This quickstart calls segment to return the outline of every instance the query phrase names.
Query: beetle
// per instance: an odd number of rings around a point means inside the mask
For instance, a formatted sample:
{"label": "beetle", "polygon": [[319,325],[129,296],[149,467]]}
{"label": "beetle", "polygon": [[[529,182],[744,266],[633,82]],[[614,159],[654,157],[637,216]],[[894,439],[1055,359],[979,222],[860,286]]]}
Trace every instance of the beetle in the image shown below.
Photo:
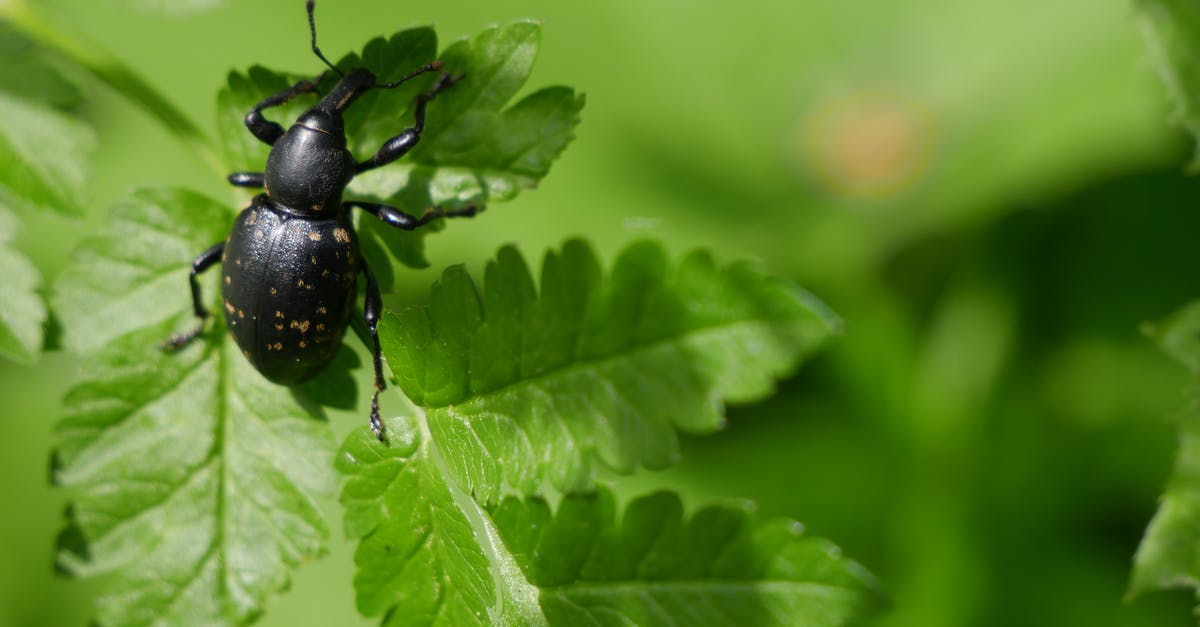
{"label": "beetle", "polygon": [[161,345],[166,350],[178,350],[200,336],[210,315],[203,301],[197,277],[220,261],[223,269],[222,302],[227,327],[246,358],[269,381],[292,386],[312,378],[334,358],[350,321],[359,273],[365,278],[364,320],[370,338],[375,387],[370,410],[370,427],[380,442],[386,442],[377,399],[385,387],[377,327],[383,306],[379,286],[359,250],[358,239],[349,217],[350,208],[362,209],[393,227],[411,231],[442,217],[472,217],[484,207],[475,205],[449,210],[436,206],[418,217],[386,204],[342,199],[343,192],[355,175],[391,163],[411,150],[421,138],[427,104],[464,77],[442,72],[429,90],[415,97],[413,124],[385,142],[372,157],[358,162],[347,148],[342,113],[369,89],[392,89],[419,75],[440,70],[443,63],[435,60],[389,83],[377,83],[375,75],[365,67],[342,71],[328,61],[317,46],[313,0],[306,1],[312,52],[341,79],[288,129],[263,117],[263,110],[283,104],[302,94],[318,93],[318,85],[328,71],[311,80],[303,80],[259,102],[245,117],[245,125],[256,138],[272,146],[264,172],[236,172],[227,176],[231,185],[264,189],[238,214],[227,240],[213,245],[194,259],[189,277],[194,316],[200,320],[193,330],[172,336]]}

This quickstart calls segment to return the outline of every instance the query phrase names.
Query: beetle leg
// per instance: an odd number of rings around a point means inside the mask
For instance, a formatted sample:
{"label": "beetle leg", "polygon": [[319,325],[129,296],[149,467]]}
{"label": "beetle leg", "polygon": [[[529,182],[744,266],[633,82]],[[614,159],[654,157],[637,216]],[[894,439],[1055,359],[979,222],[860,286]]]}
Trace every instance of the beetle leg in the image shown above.
{"label": "beetle leg", "polygon": [[198,275],[206,270],[220,260],[226,243],[222,242],[209,248],[194,259],[189,277],[194,313],[199,322],[193,330],[186,333],[172,335],[169,339],[161,343],[159,347],[165,350],[176,350],[186,345],[198,337],[203,330],[206,321],[210,314],[203,304],[199,284],[197,280]]}
{"label": "beetle leg", "polygon": [[240,187],[265,188],[265,176],[263,173],[241,172],[235,172],[228,175],[227,180],[232,185]]}
{"label": "beetle leg", "polygon": [[317,86],[325,75],[324,72],[313,80],[305,79],[259,102],[244,119],[245,124],[254,136],[265,143],[272,145],[285,133],[284,127],[263,117],[262,111],[267,108],[281,105],[286,103],[299,94],[317,92]]}
{"label": "beetle leg", "polygon": [[372,397],[370,415],[370,427],[380,442],[387,443],[380,415],[378,402],[379,394],[387,387],[383,374],[381,348],[377,330],[378,323],[382,312],[382,299],[379,287],[365,260],[360,265],[366,278],[366,293],[364,307],[364,318],[372,343],[371,349],[373,362],[375,391]]}
{"label": "beetle leg", "polygon": [[360,201],[345,201],[344,206],[348,208],[355,207],[363,209],[381,220],[390,226],[406,230],[414,230],[440,218],[463,217],[472,217],[485,210],[483,205],[470,205],[459,209],[447,210],[441,207],[432,207],[419,217],[406,213],[395,207],[379,203]]}
{"label": "beetle leg", "polygon": [[450,87],[463,78],[462,74],[454,76],[447,74],[442,74],[429,91],[418,94],[415,100],[414,115],[414,124],[396,136],[386,141],[373,156],[357,165],[356,173],[361,173],[388,164],[404,155],[418,143],[424,128],[426,105],[442,91]]}

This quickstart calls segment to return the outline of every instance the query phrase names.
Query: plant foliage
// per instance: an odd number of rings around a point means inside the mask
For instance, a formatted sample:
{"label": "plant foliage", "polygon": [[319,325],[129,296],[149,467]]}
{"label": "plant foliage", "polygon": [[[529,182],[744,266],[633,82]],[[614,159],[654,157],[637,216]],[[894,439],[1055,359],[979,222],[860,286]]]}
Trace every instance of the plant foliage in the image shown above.
{"label": "plant foliage", "polygon": [[[82,243],[53,293],[67,346],[83,355],[83,372],[65,396],[66,417],[57,425],[52,479],[72,492],[57,559],[61,571],[82,576],[106,574],[113,583],[99,599],[99,624],[195,623],[244,624],[254,620],[299,564],[325,553],[329,526],[316,504],[335,487],[335,467],[348,477],[342,494],[347,535],[358,539],[356,587],[359,610],[390,624],[572,624],[579,620],[654,623],[666,612],[681,624],[700,624],[715,615],[739,622],[839,624],[871,607],[877,595],[869,576],[824,540],[803,537],[796,522],[760,520],[737,508],[708,508],[686,517],[678,497],[664,493],[633,501],[620,514],[610,493],[591,491],[597,462],[622,472],[671,464],[678,457],[678,432],[710,433],[723,423],[723,403],[756,401],[839,329],[839,320],[811,295],[747,262],[720,266],[700,251],[672,264],[657,243],[633,244],[606,273],[587,243],[573,240],[545,257],[538,287],[516,248],[502,248],[479,288],[461,267],[450,268],[433,288],[429,306],[386,315],[380,329],[383,349],[411,406],[394,394],[385,399],[388,411],[388,444],[378,443],[364,426],[352,434],[337,457],[321,405],[362,403],[345,373],[347,350],[321,383],[290,389],[268,384],[248,364],[216,318],[198,340],[177,353],[162,353],[156,344],[193,323],[187,285],[190,258],[227,235],[233,209],[190,191],[141,190],[115,208],[99,233]],[[503,201],[536,184],[570,140],[584,100],[568,87],[549,87],[507,104],[527,80],[536,52],[540,27],[523,22],[487,30],[438,54],[433,30],[421,27],[374,40],[340,66],[366,65],[386,82],[437,57],[464,79],[430,105],[424,139],[411,155],[360,182],[351,192],[418,212],[429,206]],[[261,170],[268,150],[242,128],[244,112],[299,78],[254,67],[231,75],[219,98],[223,148],[233,170]],[[434,79],[425,75],[396,90],[366,93],[346,117],[351,146],[362,159],[409,124],[413,97]],[[387,284],[392,262],[422,263],[420,239],[362,220],[363,252]],[[312,102],[306,94],[269,115],[286,124]],[[547,484],[568,493],[555,509],[535,495]],[[216,272],[201,281],[211,311],[216,309]]]}
{"label": "plant foliage", "polygon": [[47,310],[40,293],[41,276],[36,267],[12,246],[21,221],[11,210],[30,212],[50,211],[65,215],[77,215],[80,210],[89,155],[95,144],[94,130],[72,112],[81,100],[78,87],[47,62],[33,43],[0,21],[0,53],[5,61],[0,70],[0,110],[4,110],[6,122],[0,126],[0,355],[22,363],[33,363],[41,353]]}
{"label": "plant foliage", "polygon": [[[1172,475],[1160,502],[1159,508],[1149,526],[1136,554],[1130,592],[1136,594],[1155,589],[1187,587],[1200,591],[1200,562],[1196,558],[1196,552],[1200,547],[1200,397],[1193,395],[1178,416],[1180,446]],[[1200,376],[1200,303],[1194,303],[1177,312],[1162,324],[1151,329],[1151,333],[1163,349],[1188,368],[1194,376]]]}
{"label": "plant foliage", "polygon": [[[1200,560],[1195,559],[1200,547],[1200,398],[1193,397],[1178,417],[1180,446],[1174,469],[1157,511],[1146,532],[1135,557],[1130,593],[1135,594],[1158,588],[1188,587],[1200,592]],[[1200,168],[1200,48],[1200,5],[1180,0],[1144,0],[1138,3],[1149,47],[1175,109],[1175,118],[1192,136],[1197,146],[1190,168],[1194,170]],[[1200,304],[1194,302],[1151,330],[1151,334],[1165,351],[1190,369],[1194,376],[1200,374]]]}
{"label": "plant foliage", "polygon": [[841,625],[874,609],[879,597],[871,576],[826,540],[804,536],[798,522],[758,519],[743,508],[713,506],[685,516],[678,496],[664,491],[634,500],[620,514],[609,491],[566,495],[554,510],[544,499],[509,497],[486,511],[448,480],[439,449],[428,429],[428,415],[419,411],[387,422],[395,444],[381,448],[364,428],[348,439],[338,457],[338,467],[350,477],[342,494],[348,536],[362,538],[356,555],[359,610],[368,615],[385,614],[384,625],[597,624],[653,625],[766,624]]}
{"label": "plant foliage", "polygon": [[740,263],[719,267],[706,252],[694,252],[672,266],[660,246],[647,242],[627,247],[606,274],[589,246],[576,239],[544,258],[539,292],[523,259],[514,248],[504,248],[488,267],[481,290],[461,268],[451,268],[432,289],[429,306],[388,315],[381,326],[381,342],[405,395],[429,412],[431,433],[443,448],[446,463],[463,487],[482,501],[492,503],[506,487],[531,495],[547,480],[562,491],[590,489],[596,459],[618,471],[629,472],[642,465],[659,469],[677,461],[677,431],[709,433],[723,425],[722,399],[743,402],[759,399],[771,390],[773,380],[785,375],[840,328],[840,321],[814,297],[787,282],[767,276],[754,264]]}
{"label": "plant foliage", "polygon": [[[103,234],[84,243],[58,290],[56,305],[63,314],[69,344],[90,355],[82,375],[65,397],[66,415],[56,428],[54,481],[72,491],[67,527],[60,539],[60,568],[75,575],[114,573],[115,582],[101,598],[98,618],[102,624],[201,623],[246,623],[261,612],[266,597],[286,585],[292,568],[323,553],[329,530],[315,500],[334,491],[330,467],[335,443],[319,409],[256,374],[217,321],[203,339],[177,353],[163,353],[157,343],[191,322],[186,289],[189,255],[224,236],[230,211],[200,195],[179,191],[143,192],[115,209]],[[215,294],[213,281],[207,281],[208,294]]]}
{"label": "plant foliage", "polygon": [[[349,55],[338,63],[341,68],[366,67],[382,82],[392,81],[438,57],[446,63],[441,70],[464,78],[428,106],[425,133],[413,152],[397,162],[355,178],[349,194],[394,205],[418,215],[433,206],[460,206],[510,200],[521,190],[534,187],[572,138],[585,99],[571,88],[559,86],[540,89],[504,108],[530,76],[540,40],[540,28],[536,23],[520,22],[488,29],[473,38],[458,41],[438,55],[436,33],[428,27],[410,29],[370,41],[359,55]],[[303,78],[254,67],[247,73],[233,73],[218,98],[219,124],[228,159],[237,168],[256,170],[264,165],[269,148],[245,131],[241,119],[258,102]],[[395,89],[367,91],[347,112],[345,121],[350,151],[363,160],[411,124],[413,99],[432,85],[434,73],[414,78]],[[359,230],[365,252],[385,288],[392,283],[391,267],[396,261],[412,267],[425,267],[422,244],[425,230],[406,232],[386,227],[373,220],[363,220]],[[286,106],[268,110],[267,115],[275,120],[293,120],[314,102],[311,96],[300,96]],[[327,72],[319,85],[326,90],[338,77]]]}
{"label": "plant foliage", "polygon": [[43,326],[47,313],[41,297],[37,291],[41,283],[41,277],[36,267],[23,255],[11,246],[13,237],[17,230],[18,218],[13,214],[0,206],[0,354],[19,362],[29,363],[34,361],[41,350],[43,342]]}
{"label": "plant foliage", "polygon": [[1176,109],[1174,117],[1176,122],[1184,127],[1198,144],[1190,167],[1194,170],[1200,168],[1200,6],[1186,0],[1141,0],[1137,4],[1141,11],[1146,40],[1153,55],[1156,67]]}

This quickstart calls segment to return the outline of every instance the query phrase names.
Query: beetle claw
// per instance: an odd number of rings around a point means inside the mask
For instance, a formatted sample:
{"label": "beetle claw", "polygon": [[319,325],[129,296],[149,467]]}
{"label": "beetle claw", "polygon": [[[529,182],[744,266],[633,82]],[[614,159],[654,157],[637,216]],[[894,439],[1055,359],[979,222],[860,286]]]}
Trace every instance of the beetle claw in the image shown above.
{"label": "beetle claw", "polygon": [[370,419],[370,426],[372,431],[380,442],[384,444],[388,443],[380,416],[378,403],[379,391],[377,390],[373,395],[371,404]]}

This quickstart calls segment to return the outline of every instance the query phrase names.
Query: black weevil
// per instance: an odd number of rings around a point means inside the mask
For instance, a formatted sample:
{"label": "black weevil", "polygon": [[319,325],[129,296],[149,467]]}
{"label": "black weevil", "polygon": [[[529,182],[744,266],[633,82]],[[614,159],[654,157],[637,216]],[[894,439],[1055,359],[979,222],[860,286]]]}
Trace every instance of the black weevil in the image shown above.
{"label": "black weevil", "polygon": [[384,442],[377,396],[385,387],[377,328],[382,306],[379,288],[360,251],[348,210],[355,206],[400,229],[411,230],[443,217],[471,217],[483,208],[475,205],[453,210],[434,208],[418,218],[386,204],[342,199],[343,191],[356,174],[391,163],[412,149],[421,137],[427,103],[463,77],[442,73],[430,90],[416,96],[413,125],[389,140],[369,159],[358,162],[347,149],[342,114],[359,96],[371,89],[391,89],[416,76],[441,69],[441,62],[433,61],[390,83],[377,84],[375,75],[364,67],[341,72],[317,48],[313,0],[306,0],[312,50],[341,80],[287,130],[262,116],[263,109],[284,104],[301,93],[316,93],[321,77],[301,81],[257,104],[244,120],[253,136],[272,146],[264,173],[236,172],[227,177],[232,185],[265,189],[238,216],[227,241],[212,246],[194,259],[189,279],[195,316],[201,320],[191,332],[175,335],[163,343],[164,349],[178,349],[200,336],[209,313],[202,301],[197,276],[221,260],[223,268],[222,293],[225,322],[244,355],[268,380],[290,386],[309,379],[325,367],[338,351],[352,312],[358,273],[364,274],[366,283],[364,318],[371,339],[375,384],[370,413],[371,429]]}

